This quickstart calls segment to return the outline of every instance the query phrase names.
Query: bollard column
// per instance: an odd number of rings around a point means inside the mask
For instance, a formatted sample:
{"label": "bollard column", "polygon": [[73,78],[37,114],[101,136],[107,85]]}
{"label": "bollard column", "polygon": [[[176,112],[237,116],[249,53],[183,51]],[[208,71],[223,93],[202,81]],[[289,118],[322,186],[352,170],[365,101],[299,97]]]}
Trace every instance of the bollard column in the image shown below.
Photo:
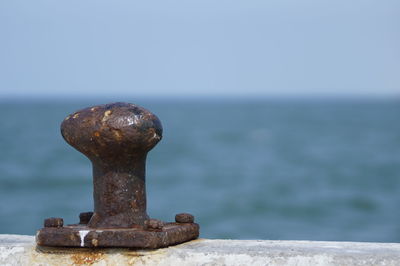
{"label": "bollard column", "polygon": [[95,228],[110,227],[128,228],[137,225],[142,227],[149,218],[146,212],[145,167],[147,153],[162,139],[162,128],[161,123],[155,115],[143,108],[132,104],[117,103],[83,109],[66,118],[61,125],[61,134],[69,144],[88,157],[92,163],[93,169],[94,201],[94,213],[87,226]]}

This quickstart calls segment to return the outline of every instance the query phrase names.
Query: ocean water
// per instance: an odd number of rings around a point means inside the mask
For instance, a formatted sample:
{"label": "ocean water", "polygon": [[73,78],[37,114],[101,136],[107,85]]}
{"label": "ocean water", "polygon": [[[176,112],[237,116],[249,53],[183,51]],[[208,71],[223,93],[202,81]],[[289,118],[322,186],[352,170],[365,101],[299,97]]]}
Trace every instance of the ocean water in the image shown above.
{"label": "ocean water", "polygon": [[[147,186],[148,212],[151,217],[171,221],[176,213],[187,212],[193,213],[201,227],[201,237],[211,238],[262,239],[287,239],[400,242],[400,100],[348,99],[296,99],[220,100],[122,99],[141,105],[155,113],[163,123],[164,139],[149,153],[147,167]],[[66,224],[78,222],[78,213],[92,210],[92,184],[90,161],[63,141],[59,131],[59,125],[65,116],[81,108],[107,102],[99,100],[8,101],[3,99],[0,103],[0,233],[35,234],[46,217],[63,217]]]}

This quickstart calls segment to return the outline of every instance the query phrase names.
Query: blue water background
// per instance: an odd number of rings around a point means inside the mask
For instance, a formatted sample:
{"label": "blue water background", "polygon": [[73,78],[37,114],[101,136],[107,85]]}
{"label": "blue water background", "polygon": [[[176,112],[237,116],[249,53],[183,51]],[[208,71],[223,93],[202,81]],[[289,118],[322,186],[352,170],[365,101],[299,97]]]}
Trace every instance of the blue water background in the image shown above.
{"label": "blue water background", "polygon": [[[147,168],[148,213],[154,218],[171,221],[177,212],[192,212],[201,226],[201,236],[207,238],[268,239],[290,239],[400,242],[400,101],[395,99],[241,99],[179,99],[129,99],[120,100],[137,103],[154,112],[162,120],[165,138],[149,153]],[[4,99],[0,103],[0,233],[34,234],[41,227],[45,217],[63,217],[66,223],[76,223],[80,212],[89,211],[93,209],[91,166],[89,160],[64,142],[59,131],[59,125],[65,116],[81,108],[107,102],[103,100],[46,100],[18,101]]]}

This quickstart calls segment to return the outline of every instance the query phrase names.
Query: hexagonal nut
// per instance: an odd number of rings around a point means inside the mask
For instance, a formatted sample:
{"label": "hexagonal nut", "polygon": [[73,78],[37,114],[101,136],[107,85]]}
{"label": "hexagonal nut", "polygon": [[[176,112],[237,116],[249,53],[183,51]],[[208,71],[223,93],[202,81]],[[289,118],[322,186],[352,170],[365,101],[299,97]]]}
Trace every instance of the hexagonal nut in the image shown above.
{"label": "hexagonal nut", "polygon": [[80,220],[79,224],[88,224],[92,216],[93,216],[93,212],[82,212],[84,213],[80,213],[79,218]]}
{"label": "hexagonal nut", "polygon": [[175,219],[176,222],[179,223],[193,223],[194,221],[194,216],[188,213],[179,213],[181,214],[176,214]]}
{"label": "hexagonal nut", "polygon": [[145,221],[145,225],[147,229],[162,229],[164,225],[164,222],[161,221],[156,219],[150,219]]}
{"label": "hexagonal nut", "polygon": [[58,218],[52,217],[53,218],[48,218],[44,220],[44,227],[63,227],[63,220],[62,218]]}

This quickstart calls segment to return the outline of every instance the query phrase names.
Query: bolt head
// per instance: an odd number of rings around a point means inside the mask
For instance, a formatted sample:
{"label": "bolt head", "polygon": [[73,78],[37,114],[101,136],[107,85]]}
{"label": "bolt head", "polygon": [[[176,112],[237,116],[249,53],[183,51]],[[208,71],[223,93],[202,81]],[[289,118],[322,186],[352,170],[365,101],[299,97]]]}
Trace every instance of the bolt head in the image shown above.
{"label": "bolt head", "polygon": [[80,221],[79,224],[88,224],[90,220],[93,215],[93,212],[82,212],[84,213],[80,213],[79,216]]}
{"label": "bolt head", "polygon": [[62,218],[58,218],[52,217],[53,218],[48,218],[44,220],[44,227],[55,227],[60,228],[58,227],[63,227],[63,220]]}
{"label": "bolt head", "polygon": [[161,221],[156,219],[150,219],[145,221],[145,227],[148,229],[162,229],[164,225],[164,222]]}
{"label": "bolt head", "polygon": [[175,221],[178,223],[193,223],[194,221],[194,216],[188,213],[180,213],[175,216]]}

